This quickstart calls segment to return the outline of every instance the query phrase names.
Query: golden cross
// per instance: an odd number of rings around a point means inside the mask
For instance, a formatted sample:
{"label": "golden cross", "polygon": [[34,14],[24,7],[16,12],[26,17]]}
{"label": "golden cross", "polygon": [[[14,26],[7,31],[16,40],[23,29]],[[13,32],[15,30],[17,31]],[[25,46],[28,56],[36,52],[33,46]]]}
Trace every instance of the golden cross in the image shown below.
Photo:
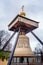
{"label": "golden cross", "polygon": [[23,12],[24,10],[24,4],[21,9],[22,9]]}

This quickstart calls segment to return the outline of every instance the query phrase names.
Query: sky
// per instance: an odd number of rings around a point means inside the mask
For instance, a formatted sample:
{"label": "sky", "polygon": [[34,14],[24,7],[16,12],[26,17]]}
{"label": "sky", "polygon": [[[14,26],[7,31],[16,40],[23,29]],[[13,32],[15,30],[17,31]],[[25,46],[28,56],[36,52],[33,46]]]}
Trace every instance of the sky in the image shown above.
{"label": "sky", "polygon": [[[0,30],[7,30],[8,32],[8,24],[14,19],[17,14],[19,14],[19,13],[21,10],[21,6],[24,5],[24,10],[26,13],[26,17],[39,22],[39,29],[38,27],[35,31],[34,29],[34,33],[43,41],[43,0],[0,0]],[[39,43],[31,33],[28,33],[27,36],[29,37],[30,41],[30,45],[32,49],[33,50],[38,43]]]}

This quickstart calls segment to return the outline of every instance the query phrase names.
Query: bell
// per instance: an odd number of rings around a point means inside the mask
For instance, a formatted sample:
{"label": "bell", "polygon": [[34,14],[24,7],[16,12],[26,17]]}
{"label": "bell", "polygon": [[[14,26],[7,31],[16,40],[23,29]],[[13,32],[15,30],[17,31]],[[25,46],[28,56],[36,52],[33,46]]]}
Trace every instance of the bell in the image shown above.
{"label": "bell", "polygon": [[24,57],[34,56],[34,55],[30,47],[29,40],[29,38],[27,36],[23,35],[19,35],[19,37],[16,48],[14,54],[15,57],[23,57],[26,56]]}

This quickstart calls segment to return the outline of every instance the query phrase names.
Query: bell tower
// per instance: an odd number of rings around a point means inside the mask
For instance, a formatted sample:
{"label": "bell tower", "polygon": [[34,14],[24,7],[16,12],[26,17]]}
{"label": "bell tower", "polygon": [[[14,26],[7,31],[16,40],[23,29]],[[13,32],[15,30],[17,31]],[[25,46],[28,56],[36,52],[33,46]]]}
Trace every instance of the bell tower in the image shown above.
{"label": "bell tower", "polygon": [[30,63],[28,61],[28,57],[34,56],[34,54],[31,49],[30,44],[29,38],[26,36],[27,33],[37,28],[38,28],[38,22],[37,22],[26,17],[25,18],[26,13],[24,11],[24,6],[22,6],[22,10],[19,15],[16,16],[8,26],[8,29],[12,31],[16,30],[14,31],[18,32],[19,28],[20,28],[19,34],[20,32],[18,39],[17,37],[18,41],[16,39],[17,43],[15,46],[16,46],[13,50],[13,52],[15,48],[15,51],[13,56],[16,58],[19,58],[19,62],[22,63],[24,62],[24,58],[27,58],[27,63]]}

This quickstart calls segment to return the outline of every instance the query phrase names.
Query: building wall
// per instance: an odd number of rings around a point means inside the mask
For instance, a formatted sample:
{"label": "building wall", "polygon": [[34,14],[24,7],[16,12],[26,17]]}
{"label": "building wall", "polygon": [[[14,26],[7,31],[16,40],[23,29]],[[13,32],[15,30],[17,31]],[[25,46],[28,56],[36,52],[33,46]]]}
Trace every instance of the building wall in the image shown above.
{"label": "building wall", "polygon": [[0,65],[7,65],[7,60],[2,61],[0,58]]}

